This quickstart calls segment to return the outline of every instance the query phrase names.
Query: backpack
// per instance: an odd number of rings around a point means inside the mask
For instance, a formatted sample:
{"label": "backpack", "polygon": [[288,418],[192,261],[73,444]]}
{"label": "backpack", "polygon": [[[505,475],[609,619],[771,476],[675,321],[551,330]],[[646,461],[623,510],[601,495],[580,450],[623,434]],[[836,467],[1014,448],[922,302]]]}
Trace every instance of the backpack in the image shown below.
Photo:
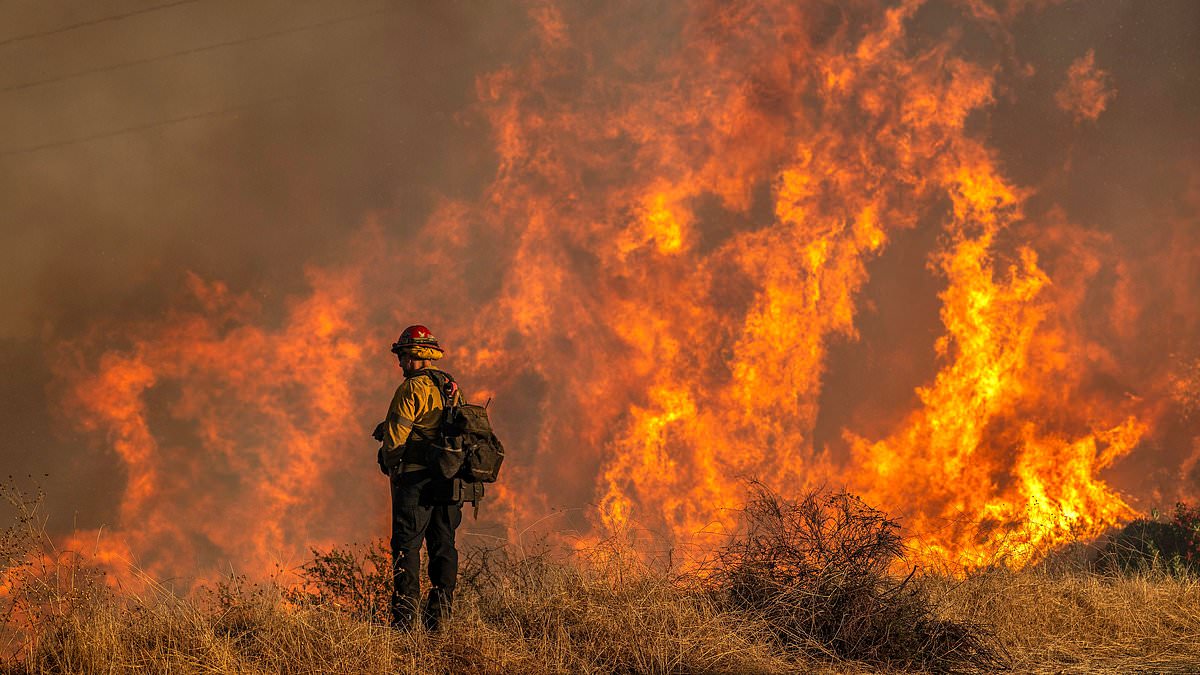
{"label": "backpack", "polygon": [[492,430],[486,407],[463,402],[459,396],[457,385],[449,374],[436,369],[425,369],[416,374],[431,377],[442,394],[444,403],[442,418],[439,424],[437,438],[432,439],[430,465],[445,478],[461,480],[465,483],[491,483],[497,479],[504,456],[503,445]]}

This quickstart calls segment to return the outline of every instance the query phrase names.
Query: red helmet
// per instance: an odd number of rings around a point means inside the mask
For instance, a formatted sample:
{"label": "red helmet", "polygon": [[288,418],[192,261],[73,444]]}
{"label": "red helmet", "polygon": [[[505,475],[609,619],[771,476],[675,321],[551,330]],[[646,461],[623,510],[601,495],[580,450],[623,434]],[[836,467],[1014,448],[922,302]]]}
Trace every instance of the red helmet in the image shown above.
{"label": "red helmet", "polygon": [[426,346],[442,351],[438,342],[429,329],[422,325],[412,325],[405,329],[401,334],[398,340],[392,346],[391,352],[395,353],[399,353],[404,349],[409,347]]}

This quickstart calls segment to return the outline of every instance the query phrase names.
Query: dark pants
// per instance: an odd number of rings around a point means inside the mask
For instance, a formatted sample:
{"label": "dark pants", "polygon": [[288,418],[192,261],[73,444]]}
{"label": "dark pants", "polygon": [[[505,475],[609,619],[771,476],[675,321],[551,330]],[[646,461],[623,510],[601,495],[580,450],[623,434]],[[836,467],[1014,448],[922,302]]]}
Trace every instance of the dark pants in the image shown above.
{"label": "dark pants", "polygon": [[432,477],[429,471],[421,470],[393,476],[391,480],[392,510],[392,529],[391,538],[393,589],[391,608],[393,625],[412,627],[420,597],[420,548],[423,539],[426,543],[429,557],[428,571],[432,587],[422,615],[426,628],[437,629],[450,614],[458,569],[458,555],[455,545],[455,531],[462,519],[461,504],[451,501],[451,481]]}

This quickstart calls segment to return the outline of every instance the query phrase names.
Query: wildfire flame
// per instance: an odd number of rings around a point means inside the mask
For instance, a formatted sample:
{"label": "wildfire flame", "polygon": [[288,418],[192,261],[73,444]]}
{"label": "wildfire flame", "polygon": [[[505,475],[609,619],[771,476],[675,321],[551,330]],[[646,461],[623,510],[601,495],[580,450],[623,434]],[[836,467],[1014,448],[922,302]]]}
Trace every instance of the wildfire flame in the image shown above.
{"label": "wildfire flame", "polygon": [[[1004,169],[981,121],[1027,70],[1007,52],[1009,21],[1031,9],[1016,1],[999,13],[976,1],[946,7],[911,0],[894,5],[764,2],[605,5],[593,13],[534,2],[525,58],[478,77],[476,114],[488,121],[498,169],[479,201],[445,201],[409,246],[397,247],[383,221],[367,224],[340,264],[310,270],[311,291],[278,310],[193,275],[177,311],[141,325],[105,326],[57,351],[63,411],[128,470],[115,531],[99,538],[104,553],[157,570],[193,569],[227,558],[259,571],[310,546],[378,535],[386,531],[386,495],[368,436],[399,376],[386,349],[401,326],[425,322],[449,348],[445,364],[475,401],[494,397],[492,414],[511,455],[484,518],[515,528],[560,506],[597,506],[597,531],[638,524],[680,543],[731,517],[752,477],[786,495],[821,484],[841,484],[903,517],[917,555],[970,568],[1003,557],[1020,564],[1073,537],[1092,537],[1138,512],[1102,473],[1146,444],[1171,405],[1166,373],[1145,371],[1141,380],[1165,383],[1138,396],[1094,391],[1092,376],[1119,368],[1122,355],[1081,318],[1116,245],[1052,214],[1024,215],[1036,187],[1019,185]],[[887,418],[827,440],[819,433],[833,351],[854,343],[868,350],[890,338],[860,329],[872,276],[895,242],[922,231],[932,246],[907,274],[939,286],[940,320],[914,352],[937,372],[909,386],[916,398],[894,403]],[[1144,310],[1132,268],[1120,266],[1106,316],[1139,316]],[[915,29],[927,12],[941,12],[993,41],[987,50],[964,45],[960,30]],[[1195,237],[1179,236],[1176,256],[1200,252]],[[1095,68],[1091,51],[1069,77],[1084,78]],[[1094,123],[1109,99],[1085,112]],[[1113,330],[1126,345],[1139,336]]]}

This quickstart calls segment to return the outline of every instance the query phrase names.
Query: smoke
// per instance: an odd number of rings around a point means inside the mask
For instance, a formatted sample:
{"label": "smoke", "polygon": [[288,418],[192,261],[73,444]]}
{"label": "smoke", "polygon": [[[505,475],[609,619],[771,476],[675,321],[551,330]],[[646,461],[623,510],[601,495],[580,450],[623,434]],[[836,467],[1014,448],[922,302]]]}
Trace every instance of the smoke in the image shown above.
{"label": "smoke", "polygon": [[[398,377],[386,347],[406,323],[426,322],[450,348],[446,364],[475,400],[489,398],[513,459],[476,534],[568,509],[601,507],[604,515],[575,528],[634,519],[668,535],[695,531],[739,498],[739,481],[755,474],[781,487],[845,479],[855,443],[900,436],[955,353],[945,337],[952,254],[987,230],[983,274],[1038,328],[995,353],[1031,356],[1013,382],[1064,387],[997,412],[982,442],[1002,498],[1022,459],[1008,446],[1030,441],[1005,415],[1041,416],[1040,435],[1129,446],[1105,456],[1104,480],[1137,508],[1196,493],[1187,471],[1200,431],[1175,402],[1197,352],[1197,208],[1198,9],[1191,3],[1006,4],[937,2],[621,4],[432,5],[196,1],[2,45],[0,199],[5,208],[0,335],[5,341],[5,459],[12,472],[45,474],[57,531],[114,529],[107,551],[159,570],[205,569],[228,559],[258,570],[314,544],[378,536],[386,529],[385,496],[367,437]],[[98,3],[63,14],[34,5],[4,9],[11,34],[40,33],[116,12]],[[1132,415],[1149,426],[1137,444],[1115,431]],[[1001,196],[989,203],[966,193],[981,181]]]}
{"label": "smoke", "polygon": [[1077,121],[1089,120],[1094,121],[1103,113],[1109,102],[1116,93],[1109,84],[1107,72],[1096,69],[1094,52],[1089,50],[1086,55],[1073,62],[1068,72],[1068,80],[1056,95],[1056,101],[1061,109],[1072,114]]}
{"label": "smoke", "polygon": [[[6,38],[41,32],[49,34],[3,44],[0,92],[0,201],[4,206],[0,272],[0,335],[5,341],[4,467],[16,474],[45,475],[56,530],[114,525],[127,475],[103,437],[90,439],[78,433],[80,411],[59,406],[62,387],[51,384],[50,365],[58,345],[103,331],[105,338],[89,344],[89,359],[121,344],[134,325],[163,316],[186,294],[189,275],[222,283],[257,302],[268,325],[282,321],[288,299],[310,288],[303,269],[346,261],[347,243],[373,213],[394,242],[410,240],[440,198],[476,193],[492,169],[482,131],[456,117],[474,98],[474,78],[506,54],[505,36],[523,30],[524,17],[495,4],[485,8],[444,3],[422,8],[379,2],[196,2],[59,32],[54,29],[124,13],[129,5],[101,2],[73,8],[43,3],[10,3],[3,8]],[[386,284],[373,291],[381,297],[395,294]]]}

